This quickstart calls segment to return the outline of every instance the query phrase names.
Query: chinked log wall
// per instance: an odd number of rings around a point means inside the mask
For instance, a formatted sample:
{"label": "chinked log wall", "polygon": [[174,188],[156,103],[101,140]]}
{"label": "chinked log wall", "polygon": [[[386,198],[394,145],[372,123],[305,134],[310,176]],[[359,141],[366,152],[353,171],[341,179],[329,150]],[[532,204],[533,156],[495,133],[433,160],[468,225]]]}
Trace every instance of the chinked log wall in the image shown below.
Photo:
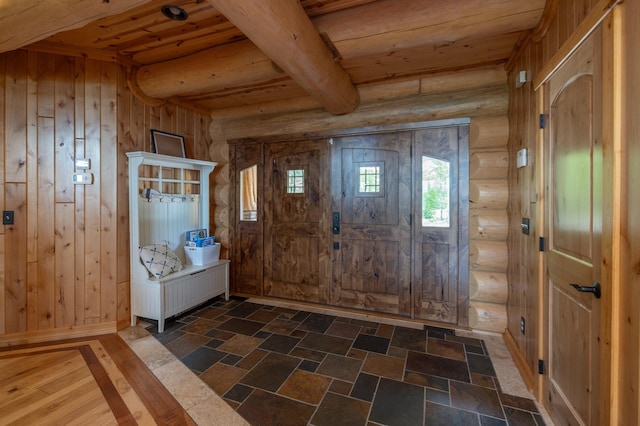
{"label": "chinked log wall", "polygon": [[416,80],[360,88],[361,106],[351,114],[335,116],[318,109],[290,109],[297,102],[275,103],[258,107],[245,107],[213,112],[210,131],[213,142],[210,148],[211,159],[220,165],[215,173],[214,214],[215,234],[227,248],[229,244],[229,157],[228,140],[265,136],[319,133],[328,134],[345,129],[467,117],[471,117],[470,142],[471,167],[470,196],[471,200],[470,237],[470,283],[471,296],[469,317],[470,327],[478,330],[503,332],[506,327],[506,306],[507,284],[506,276],[507,256],[506,250],[508,185],[506,179],[508,167],[506,145],[508,134],[507,106],[508,100],[505,71],[500,67],[463,71],[451,74],[432,76]]}
{"label": "chinked log wall", "polygon": [[469,324],[472,328],[490,331],[503,332],[507,325],[506,305],[508,292],[507,277],[508,254],[507,249],[508,218],[507,214],[508,188],[507,174],[508,170],[508,159],[507,144],[509,132],[507,115],[503,116],[481,117],[472,120],[470,127],[470,182],[469,197],[470,201],[469,248],[469,295],[470,299],[469,316]]}

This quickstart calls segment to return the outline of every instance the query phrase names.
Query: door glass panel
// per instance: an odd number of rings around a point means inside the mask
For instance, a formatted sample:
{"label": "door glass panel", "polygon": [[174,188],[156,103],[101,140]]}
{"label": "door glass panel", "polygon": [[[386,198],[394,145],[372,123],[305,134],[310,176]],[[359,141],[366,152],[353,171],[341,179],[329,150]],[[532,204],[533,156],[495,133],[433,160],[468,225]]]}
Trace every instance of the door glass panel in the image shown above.
{"label": "door glass panel", "polygon": [[356,174],[358,178],[357,183],[358,186],[357,191],[358,196],[383,196],[384,170],[384,163],[381,162],[357,163]]}
{"label": "door glass panel", "polygon": [[257,164],[245,169],[240,172],[240,190],[241,194],[240,201],[240,220],[245,221],[257,221]]}
{"label": "door glass panel", "polygon": [[450,227],[449,211],[450,177],[450,162],[424,156],[422,158],[422,227]]}
{"label": "door glass panel", "polygon": [[305,190],[305,176],[304,169],[292,169],[287,171],[287,194],[304,194]]}

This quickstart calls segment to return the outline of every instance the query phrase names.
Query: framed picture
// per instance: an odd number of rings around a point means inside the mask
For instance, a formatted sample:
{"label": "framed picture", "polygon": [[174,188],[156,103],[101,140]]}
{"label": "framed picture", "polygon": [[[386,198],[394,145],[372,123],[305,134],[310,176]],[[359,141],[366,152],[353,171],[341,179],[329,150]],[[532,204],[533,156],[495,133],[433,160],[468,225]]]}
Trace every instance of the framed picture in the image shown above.
{"label": "framed picture", "polygon": [[177,135],[157,130],[150,129],[152,152],[159,154],[167,155],[177,157],[186,158],[185,146],[184,141],[184,137]]}

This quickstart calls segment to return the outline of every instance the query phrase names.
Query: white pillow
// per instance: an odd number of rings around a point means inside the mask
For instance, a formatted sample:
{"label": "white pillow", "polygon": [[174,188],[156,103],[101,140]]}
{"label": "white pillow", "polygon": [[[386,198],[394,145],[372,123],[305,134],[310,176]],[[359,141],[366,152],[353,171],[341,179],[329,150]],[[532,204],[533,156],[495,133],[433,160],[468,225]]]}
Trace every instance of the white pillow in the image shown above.
{"label": "white pillow", "polygon": [[180,271],[183,268],[182,263],[175,253],[165,244],[153,244],[140,248],[139,254],[144,265],[153,276],[157,278],[161,278],[174,272]]}

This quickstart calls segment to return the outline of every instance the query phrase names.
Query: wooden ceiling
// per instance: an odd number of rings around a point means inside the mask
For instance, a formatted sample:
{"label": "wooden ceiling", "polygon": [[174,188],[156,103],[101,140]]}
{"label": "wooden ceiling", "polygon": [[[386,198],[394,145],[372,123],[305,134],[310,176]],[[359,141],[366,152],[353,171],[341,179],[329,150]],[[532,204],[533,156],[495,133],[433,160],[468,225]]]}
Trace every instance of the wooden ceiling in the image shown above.
{"label": "wooden ceiling", "polygon": [[[296,0],[137,0],[135,7],[109,15],[109,9],[94,16],[103,16],[79,28],[55,30],[30,47],[55,52],[76,52],[92,57],[113,57],[128,65],[142,94],[155,99],[173,98],[211,110],[311,97],[330,111],[338,114],[348,112],[347,102],[357,102],[357,96],[344,95],[345,101],[333,109],[331,98],[341,97],[351,83],[355,88],[439,73],[506,63],[524,32],[533,29],[540,21],[546,2],[541,0],[301,0],[306,22],[293,22],[294,17],[277,18],[298,7]],[[294,40],[303,28],[311,28],[337,66],[328,72],[331,66],[309,63],[314,51],[307,45],[290,47],[280,35],[294,32]],[[179,6],[187,12],[188,18],[183,21],[170,20],[162,14],[161,7],[167,4]],[[17,30],[6,27],[12,23],[0,17],[0,51],[3,45],[3,32]],[[344,72],[351,81],[336,83],[341,76],[324,76]],[[341,88],[327,89],[324,100],[317,90],[339,84]],[[253,10],[257,4],[268,5],[262,10]],[[227,4],[239,4],[234,12]],[[36,0],[13,0],[27,3]]]}

